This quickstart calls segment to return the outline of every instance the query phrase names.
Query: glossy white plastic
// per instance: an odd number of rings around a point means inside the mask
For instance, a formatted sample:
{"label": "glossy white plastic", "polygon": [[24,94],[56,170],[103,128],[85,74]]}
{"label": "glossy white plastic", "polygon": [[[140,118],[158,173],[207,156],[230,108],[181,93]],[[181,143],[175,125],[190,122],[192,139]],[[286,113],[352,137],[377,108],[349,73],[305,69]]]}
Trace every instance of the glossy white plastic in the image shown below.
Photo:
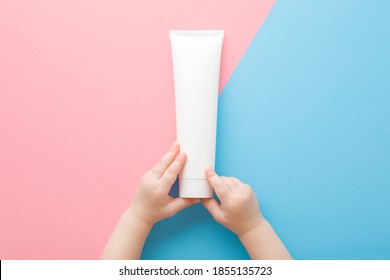
{"label": "glossy white plastic", "polygon": [[179,197],[204,198],[213,197],[213,192],[205,177],[205,168],[209,166],[215,168],[216,132],[219,82],[221,53],[224,34],[224,30],[177,30],[170,31],[174,76],[176,115],[177,137],[182,149],[187,155],[187,161],[179,177]]}

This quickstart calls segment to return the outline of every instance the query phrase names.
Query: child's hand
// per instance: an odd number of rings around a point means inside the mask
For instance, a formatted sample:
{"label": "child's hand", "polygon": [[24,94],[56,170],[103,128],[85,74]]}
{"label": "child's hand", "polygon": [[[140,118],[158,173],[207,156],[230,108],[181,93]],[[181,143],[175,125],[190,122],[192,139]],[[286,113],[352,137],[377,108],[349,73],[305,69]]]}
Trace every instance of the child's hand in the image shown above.
{"label": "child's hand", "polygon": [[[175,142],[170,150],[155,167],[143,175],[132,202],[130,206],[121,217],[102,254],[102,259],[139,259],[146,238],[155,222],[175,214],[186,207],[199,202],[199,199],[171,198],[168,194],[172,185],[175,181],[186,160],[186,154],[180,151],[179,144]],[[219,177],[211,168],[206,171],[206,177],[221,201],[221,206],[212,198],[202,199],[205,206],[216,220],[237,234],[252,259],[292,259],[287,250],[270,225],[261,215],[256,197],[250,187],[233,178]]]}
{"label": "child's hand", "polygon": [[158,221],[171,216],[188,206],[201,201],[197,199],[172,198],[168,194],[186,160],[186,154],[180,151],[180,146],[176,141],[172,146],[168,153],[164,155],[157,165],[143,175],[137,188],[130,206],[123,214],[103,251],[101,258],[106,259],[139,259],[145,241],[154,223]]}
{"label": "child's hand", "polygon": [[197,199],[172,198],[168,194],[171,188],[183,166],[186,160],[186,155],[184,152],[180,152],[180,146],[178,142],[174,142],[171,148],[153,168],[145,173],[141,178],[140,182],[136,190],[132,203],[127,211],[131,218],[135,218],[151,227],[156,222],[165,218],[172,216],[181,210],[201,201]]}
{"label": "child's hand", "polygon": [[261,215],[257,199],[251,187],[232,177],[219,177],[211,167],[206,170],[206,177],[209,183],[213,188],[221,203],[220,205],[214,198],[202,199],[204,205],[216,221],[228,228],[240,237],[260,224],[264,219]]}

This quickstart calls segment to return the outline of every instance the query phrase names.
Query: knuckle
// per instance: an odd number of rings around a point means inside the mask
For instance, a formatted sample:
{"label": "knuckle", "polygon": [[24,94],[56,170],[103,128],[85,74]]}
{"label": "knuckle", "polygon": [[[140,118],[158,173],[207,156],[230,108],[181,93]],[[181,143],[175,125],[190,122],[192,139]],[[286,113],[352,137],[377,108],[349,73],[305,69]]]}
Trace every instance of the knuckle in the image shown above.
{"label": "knuckle", "polygon": [[178,171],[180,164],[176,159],[172,164],[167,170],[171,175],[175,175],[179,172]]}
{"label": "knuckle", "polygon": [[245,204],[245,200],[244,200],[241,198],[237,199],[232,205],[232,209],[237,210],[241,209],[244,204]]}
{"label": "knuckle", "polygon": [[156,167],[160,169],[165,169],[167,166],[167,164],[163,162],[159,162]]}
{"label": "knuckle", "polygon": [[250,186],[246,184],[242,184],[242,193],[246,196],[251,196],[253,191],[251,187]]}
{"label": "knuckle", "polygon": [[150,177],[150,171],[145,172],[143,175],[142,175],[140,179],[141,183],[145,184],[146,183],[149,181]]}
{"label": "knuckle", "polygon": [[242,183],[239,179],[235,178],[234,177],[234,181],[237,186],[246,185]]}
{"label": "knuckle", "polygon": [[241,199],[242,203],[244,203],[248,202],[251,196],[251,195],[250,191],[243,191],[242,193],[241,191],[240,197],[240,201]]}
{"label": "knuckle", "polygon": [[231,177],[235,180],[233,181],[240,182],[241,183],[240,179],[239,179],[236,177]]}
{"label": "knuckle", "polygon": [[233,181],[233,177],[224,177],[224,179],[226,182],[231,183]]}
{"label": "knuckle", "polygon": [[168,168],[166,172],[166,176],[167,178],[171,178],[171,177],[175,176],[176,173],[174,172],[173,168],[169,167],[171,168]]}
{"label": "knuckle", "polygon": [[221,223],[223,222],[223,217],[220,215],[214,215],[213,217],[216,222]]}
{"label": "knuckle", "polygon": [[237,200],[238,199],[230,199],[228,200],[224,203],[227,208],[232,209],[236,209],[239,204]]}
{"label": "knuckle", "polygon": [[163,163],[165,163],[170,160],[170,158],[174,156],[174,153],[170,151],[171,152],[167,152],[163,157],[161,161]]}
{"label": "knuckle", "polygon": [[153,196],[159,197],[163,195],[164,195],[164,193],[161,187],[160,186],[156,186],[152,189],[151,193],[152,191]]}

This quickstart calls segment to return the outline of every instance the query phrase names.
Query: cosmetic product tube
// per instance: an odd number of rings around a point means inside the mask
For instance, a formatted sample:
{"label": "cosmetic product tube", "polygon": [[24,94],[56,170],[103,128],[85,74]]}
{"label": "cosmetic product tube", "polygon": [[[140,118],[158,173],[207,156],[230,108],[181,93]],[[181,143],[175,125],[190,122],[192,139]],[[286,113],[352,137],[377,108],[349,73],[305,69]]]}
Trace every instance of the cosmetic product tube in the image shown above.
{"label": "cosmetic product tube", "polygon": [[205,170],[207,166],[215,167],[217,115],[221,52],[224,34],[224,30],[171,30],[170,35],[173,63],[176,115],[177,139],[181,146],[181,150],[187,153],[187,160],[179,176],[179,196],[190,198],[207,198],[213,196],[213,191],[205,177]]}

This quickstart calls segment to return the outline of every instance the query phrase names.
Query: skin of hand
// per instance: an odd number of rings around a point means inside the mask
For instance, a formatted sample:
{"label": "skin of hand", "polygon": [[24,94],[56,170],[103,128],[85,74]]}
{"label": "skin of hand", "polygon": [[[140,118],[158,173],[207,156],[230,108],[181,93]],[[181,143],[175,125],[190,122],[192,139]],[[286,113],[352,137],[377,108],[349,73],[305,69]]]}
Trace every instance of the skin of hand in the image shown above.
{"label": "skin of hand", "polygon": [[239,179],[232,177],[219,177],[211,167],[206,170],[206,177],[212,187],[220,200],[221,204],[219,204],[214,198],[206,199],[202,199],[203,204],[208,210],[216,221],[229,229],[239,236],[245,233],[260,224],[264,219],[261,214],[258,202],[254,194],[252,189],[249,185],[242,183]]}
{"label": "skin of hand", "polygon": [[139,259],[147,236],[155,223],[163,219],[174,215],[183,209],[201,201],[197,199],[173,198],[168,195],[172,186],[185,163],[186,159],[186,154],[180,151],[180,146],[178,142],[174,142],[170,149],[152,169],[148,171],[143,175],[137,188],[130,206],[122,215],[107,244],[103,251],[101,259]]}
{"label": "skin of hand", "polygon": [[151,226],[158,221],[174,215],[185,208],[201,201],[199,199],[177,198],[171,198],[168,194],[177,177],[185,163],[186,159],[186,155],[184,152],[180,152],[180,146],[178,142],[174,142],[171,148],[154,167],[143,175],[135,192],[134,198],[129,208],[129,211],[135,218],[140,220]]}
{"label": "skin of hand", "polygon": [[205,172],[206,178],[220,200],[221,205],[213,198],[202,199],[203,204],[217,222],[223,225],[235,233],[240,239],[252,259],[291,259],[291,256],[271,226],[261,214],[259,205],[255,194],[250,186],[233,177],[219,177],[210,166]]}

